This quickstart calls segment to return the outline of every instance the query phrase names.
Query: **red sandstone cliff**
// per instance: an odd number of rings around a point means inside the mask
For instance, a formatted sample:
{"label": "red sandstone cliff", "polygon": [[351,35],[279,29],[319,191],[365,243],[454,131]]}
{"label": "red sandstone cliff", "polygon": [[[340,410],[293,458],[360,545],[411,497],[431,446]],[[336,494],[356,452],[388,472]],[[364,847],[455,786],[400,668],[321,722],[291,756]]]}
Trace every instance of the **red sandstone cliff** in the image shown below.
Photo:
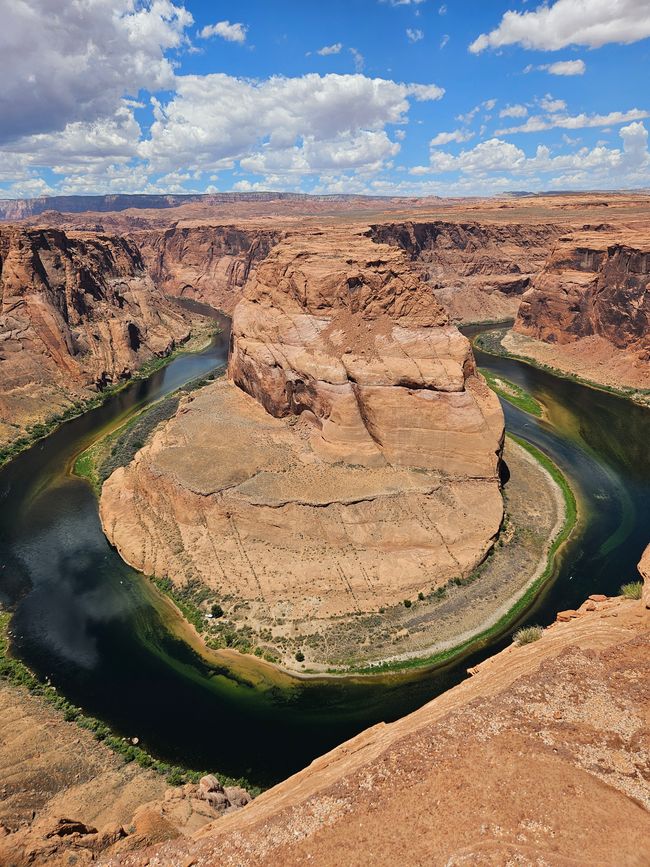
{"label": "red sandstone cliff", "polygon": [[176,227],[165,230],[137,233],[134,237],[149,273],[158,288],[167,294],[191,299],[231,313],[253,268],[268,255],[271,248],[280,240],[282,233],[278,231],[249,228],[232,225],[200,225],[188,227]]}
{"label": "red sandstone cliff", "polygon": [[155,288],[134,245],[122,238],[66,233],[59,230],[29,230],[13,227],[0,228],[0,434],[9,440],[28,422],[39,421],[88,390],[127,376],[149,357],[166,353],[178,341],[188,338],[190,329],[186,318]]}
{"label": "red sandstone cliff", "polygon": [[623,235],[606,231],[564,237],[558,242],[544,268],[534,280],[530,289],[524,294],[514,331],[551,343],[566,344],[591,336],[602,337],[616,348],[636,352],[645,360],[650,359],[650,244],[646,237],[630,232]]}
{"label": "red sandstone cliff", "polygon": [[455,321],[476,321],[515,317],[522,293],[529,287],[532,276],[542,268],[555,240],[561,235],[563,227],[553,224],[475,222],[439,220],[428,222],[414,222],[374,224],[368,234],[374,241],[402,248],[411,260],[419,265],[421,278],[429,283],[437,297]]}

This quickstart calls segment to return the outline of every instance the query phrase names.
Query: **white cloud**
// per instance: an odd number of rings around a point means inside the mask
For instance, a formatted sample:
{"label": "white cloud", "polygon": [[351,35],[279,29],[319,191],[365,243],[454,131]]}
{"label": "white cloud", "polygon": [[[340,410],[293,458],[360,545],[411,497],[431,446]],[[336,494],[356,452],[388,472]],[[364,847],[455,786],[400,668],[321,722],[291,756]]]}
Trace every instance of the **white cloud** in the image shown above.
{"label": "white cloud", "polygon": [[362,53],[354,47],[350,47],[349,51],[352,56],[354,62],[355,72],[360,73],[362,72],[365,64],[365,59]]}
{"label": "white cloud", "polygon": [[493,110],[496,105],[497,101],[496,99],[488,99],[483,102],[482,105],[487,111],[489,111]]}
{"label": "white cloud", "polygon": [[421,41],[424,37],[424,33],[421,29],[413,28],[407,28],[405,32],[409,42],[414,43]]}
{"label": "white cloud", "polygon": [[445,15],[447,12],[447,6],[448,5],[444,4],[439,7],[438,11],[439,15]]}
{"label": "white cloud", "polygon": [[577,60],[559,61],[540,67],[540,69],[544,69],[553,75],[562,76],[568,76],[583,75],[586,70],[586,65],[582,59],[575,59]]}
{"label": "white cloud", "polygon": [[213,25],[206,25],[199,33],[200,37],[206,39],[217,36],[227,41],[241,44],[245,44],[248,27],[241,23],[231,23],[227,20],[222,20]]}
{"label": "white cloud", "polygon": [[443,34],[442,38],[439,45],[440,49],[444,49],[449,42],[450,38],[449,34]]}
{"label": "white cloud", "polygon": [[341,52],[343,45],[339,42],[328,46],[323,46],[322,48],[318,49],[316,53],[321,56],[326,56],[338,54]]}
{"label": "white cloud", "polygon": [[429,143],[431,147],[441,146],[453,142],[462,143],[471,139],[474,135],[471,131],[457,129],[450,132],[441,132],[432,138]]}
{"label": "white cloud", "polygon": [[573,44],[596,48],[609,43],[632,43],[650,36],[650,4],[645,0],[557,0],[553,5],[541,4],[536,10],[523,12],[507,11],[496,29],[487,34],[481,34],[469,47],[470,52],[477,54],[488,48],[497,48],[508,45],[519,44],[528,49],[545,50],[557,50]]}
{"label": "white cloud", "polygon": [[528,114],[528,110],[526,106],[519,104],[516,104],[507,106],[499,112],[499,118],[520,118],[524,117]]}
{"label": "white cloud", "polygon": [[650,153],[648,149],[648,133],[642,123],[635,122],[621,128],[620,135],[623,145],[622,149],[597,146],[592,149],[582,148],[572,153],[552,156],[549,147],[539,145],[534,156],[528,157],[524,150],[499,138],[492,138],[456,155],[437,150],[431,152],[429,165],[412,168],[411,175],[458,172],[476,179],[486,179],[492,172],[507,173],[514,179],[553,174],[562,187],[629,187],[646,183],[650,180]]}
{"label": "white cloud", "polygon": [[186,41],[185,31],[193,22],[192,16],[184,7],[165,0],[147,0],[137,4],[130,0],[87,0],[80,2],[65,0],[3,0],[0,36],[0,144],[23,136],[61,130],[70,122],[89,121],[112,115],[126,94],[136,95],[141,88],[156,91],[174,87],[174,67],[166,52],[183,47]]}
{"label": "white cloud", "polygon": [[418,101],[435,101],[441,99],[445,92],[444,89],[434,84],[429,85],[419,84],[411,84],[406,85],[407,91],[407,95],[412,96]]}
{"label": "white cloud", "polygon": [[650,116],[649,112],[640,110],[635,108],[626,112],[614,111],[604,115],[582,113],[578,115],[556,114],[550,114],[546,116],[531,116],[523,125],[496,130],[496,135],[508,135],[518,133],[532,133],[555,128],[574,129],[600,127],[644,119]]}
{"label": "white cloud", "polygon": [[565,101],[561,99],[555,98],[550,94],[546,94],[545,96],[538,100],[540,107],[546,112],[552,113],[565,110],[567,106]]}
{"label": "white cloud", "polygon": [[272,172],[311,172],[330,166],[376,167],[397,153],[399,145],[388,138],[386,124],[403,124],[409,112],[409,97],[419,101],[440,99],[444,91],[435,85],[405,84],[359,75],[318,75],[313,73],[297,78],[275,77],[259,82],[218,74],[202,76],[185,76],[177,78],[177,91],[166,105],[157,104],[149,138],[138,147],[141,158],[150,161],[154,170],[169,171],[178,166],[216,170],[228,167],[241,160],[245,170]]}

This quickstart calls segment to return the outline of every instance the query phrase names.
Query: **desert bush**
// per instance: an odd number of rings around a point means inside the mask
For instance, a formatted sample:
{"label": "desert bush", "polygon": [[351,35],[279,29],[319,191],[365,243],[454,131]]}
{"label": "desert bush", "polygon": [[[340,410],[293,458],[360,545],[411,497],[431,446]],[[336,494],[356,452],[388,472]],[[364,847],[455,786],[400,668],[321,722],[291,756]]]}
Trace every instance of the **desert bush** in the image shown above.
{"label": "desert bush", "polygon": [[643,586],[642,582],[631,582],[621,586],[620,591],[621,595],[626,598],[637,600],[641,599]]}
{"label": "desert bush", "polygon": [[528,626],[520,629],[514,634],[513,639],[516,644],[520,646],[539,640],[542,636],[544,631],[542,626]]}

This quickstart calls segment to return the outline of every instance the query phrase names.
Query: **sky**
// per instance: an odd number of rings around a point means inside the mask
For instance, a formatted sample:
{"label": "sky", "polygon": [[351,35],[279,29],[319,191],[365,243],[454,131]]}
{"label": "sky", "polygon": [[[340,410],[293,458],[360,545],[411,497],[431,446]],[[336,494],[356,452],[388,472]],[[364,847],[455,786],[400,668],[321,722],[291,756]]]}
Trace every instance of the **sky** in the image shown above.
{"label": "sky", "polygon": [[650,0],[410,0],[36,0],[0,0],[0,198],[100,193],[172,193],[273,190],[323,194],[342,193],[418,196],[496,195],[511,191],[650,188],[650,73]]}

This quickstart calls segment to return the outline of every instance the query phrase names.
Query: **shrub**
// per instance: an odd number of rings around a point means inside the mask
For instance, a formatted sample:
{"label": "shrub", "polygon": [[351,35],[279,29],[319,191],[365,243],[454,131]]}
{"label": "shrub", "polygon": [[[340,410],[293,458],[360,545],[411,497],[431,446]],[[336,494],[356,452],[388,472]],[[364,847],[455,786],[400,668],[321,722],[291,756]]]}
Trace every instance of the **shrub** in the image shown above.
{"label": "shrub", "polygon": [[423,592],[421,590],[418,594],[418,598],[421,602],[422,601],[425,599],[425,596]]}
{"label": "shrub", "polygon": [[412,601],[409,599],[405,599],[403,602],[404,607],[406,608],[410,608],[412,605]]}
{"label": "shrub", "polygon": [[539,640],[542,636],[544,631],[543,627],[539,626],[528,626],[520,629],[514,634],[513,639],[516,644],[520,646]]}
{"label": "shrub", "polygon": [[631,582],[621,586],[620,591],[621,595],[626,598],[637,600],[641,599],[643,586],[642,582]]}
{"label": "shrub", "polygon": [[211,613],[213,618],[219,618],[224,615],[224,611],[221,605],[217,603],[213,603],[211,607]]}
{"label": "shrub", "polygon": [[303,662],[305,658],[304,654],[302,651],[298,651],[297,653],[296,651],[295,657],[296,661],[301,662]]}

